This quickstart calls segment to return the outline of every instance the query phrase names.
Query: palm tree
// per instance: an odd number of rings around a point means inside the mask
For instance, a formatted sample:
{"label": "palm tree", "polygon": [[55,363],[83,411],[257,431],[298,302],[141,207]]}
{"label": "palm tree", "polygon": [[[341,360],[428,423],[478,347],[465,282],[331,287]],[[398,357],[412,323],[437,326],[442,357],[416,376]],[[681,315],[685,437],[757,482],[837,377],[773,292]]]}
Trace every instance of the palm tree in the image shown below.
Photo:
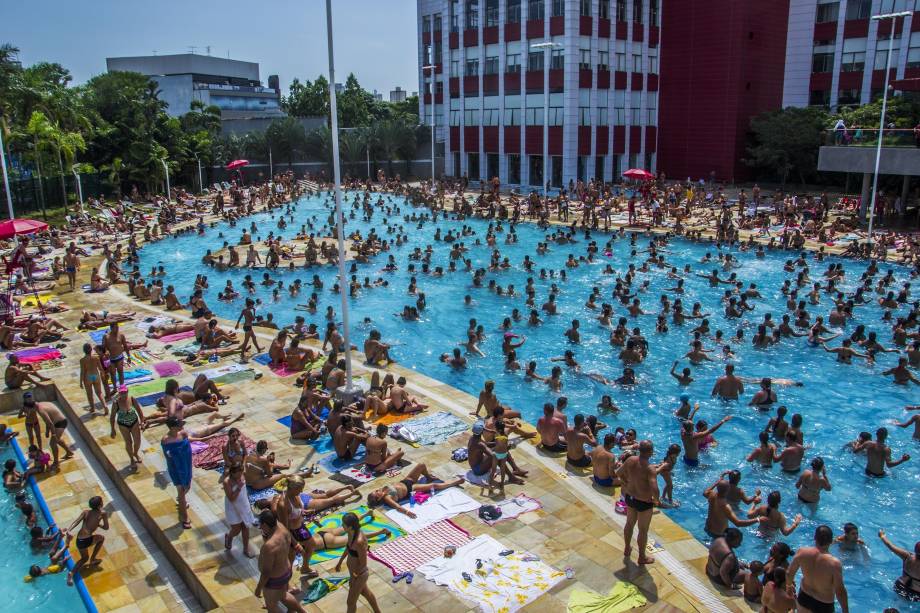
{"label": "palm tree", "polygon": [[326,125],[315,129],[307,135],[305,145],[305,151],[309,158],[326,163],[330,176],[332,173],[331,165],[332,159],[332,152],[331,131]]}
{"label": "palm tree", "polygon": [[49,119],[42,111],[33,111],[28,123],[27,129],[38,149],[52,149],[57,156],[60,173],[61,185],[64,207],[67,203],[67,195],[65,179],[65,167],[69,168],[75,160],[78,154],[86,149],[85,141],[79,132],[71,132],[63,130]]}

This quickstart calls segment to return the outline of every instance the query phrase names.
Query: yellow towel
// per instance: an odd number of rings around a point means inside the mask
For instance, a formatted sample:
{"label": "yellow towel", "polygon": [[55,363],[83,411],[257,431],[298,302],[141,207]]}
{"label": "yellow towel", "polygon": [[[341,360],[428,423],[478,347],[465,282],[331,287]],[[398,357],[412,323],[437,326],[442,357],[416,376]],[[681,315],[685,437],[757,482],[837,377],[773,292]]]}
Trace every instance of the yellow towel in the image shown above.
{"label": "yellow towel", "polygon": [[636,586],[630,583],[621,581],[614,585],[606,596],[590,591],[576,589],[571,592],[567,607],[567,613],[619,613],[633,608],[642,606],[647,603],[647,599],[641,594]]}

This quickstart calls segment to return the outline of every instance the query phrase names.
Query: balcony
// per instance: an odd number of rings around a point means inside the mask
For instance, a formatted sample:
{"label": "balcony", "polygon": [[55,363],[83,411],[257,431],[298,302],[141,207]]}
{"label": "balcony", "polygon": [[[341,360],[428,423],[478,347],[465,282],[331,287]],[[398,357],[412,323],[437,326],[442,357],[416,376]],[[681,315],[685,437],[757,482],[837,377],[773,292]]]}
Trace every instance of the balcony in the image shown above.
{"label": "balcony", "polygon": [[[830,147],[839,148],[849,147],[854,148],[871,148],[874,153],[878,143],[879,130],[862,128],[855,129],[849,128],[845,130],[826,130],[822,135],[822,148]],[[882,134],[882,148],[916,148],[917,143],[912,129],[886,129]]]}

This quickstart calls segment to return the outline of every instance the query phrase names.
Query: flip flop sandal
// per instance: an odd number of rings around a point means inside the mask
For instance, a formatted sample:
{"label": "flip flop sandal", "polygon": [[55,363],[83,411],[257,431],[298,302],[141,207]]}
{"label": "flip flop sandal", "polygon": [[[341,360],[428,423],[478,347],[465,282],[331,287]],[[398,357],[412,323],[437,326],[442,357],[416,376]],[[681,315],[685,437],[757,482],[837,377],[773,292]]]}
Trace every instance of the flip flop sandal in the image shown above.
{"label": "flip flop sandal", "polygon": [[404,579],[407,579],[407,583],[409,582],[408,577],[412,574],[408,572],[401,572],[393,577],[391,582],[395,584]]}
{"label": "flip flop sandal", "polygon": [[413,573],[412,572],[408,572],[405,580],[407,585],[412,584],[414,577]]}
{"label": "flip flop sandal", "polygon": [[183,529],[191,529],[192,527],[192,525],[190,521],[183,521],[182,524]]}

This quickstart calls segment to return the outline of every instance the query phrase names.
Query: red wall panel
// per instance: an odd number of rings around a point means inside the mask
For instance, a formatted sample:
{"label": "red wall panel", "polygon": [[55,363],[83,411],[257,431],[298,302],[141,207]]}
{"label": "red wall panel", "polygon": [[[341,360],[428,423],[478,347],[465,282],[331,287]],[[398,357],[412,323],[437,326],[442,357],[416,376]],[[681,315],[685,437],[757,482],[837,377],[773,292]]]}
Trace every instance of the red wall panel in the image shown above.
{"label": "red wall panel", "polygon": [[537,38],[542,38],[544,35],[544,28],[545,30],[544,20],[540,19],[535,20],[528,20],[526,23],[526,36],[528,39]]}
{"label": "red wall panel", "polygon": [[608,19],[599,18],[598,23],[598,36],[601,38],[609,38],[611,31],[611,21]]}
{"label": "red wall panel", "polygon": [[459,151],[460,137],[460,128],[456,126],[450,126],[450,147],[451,151]]}
{"label": "red wall panel", "polygon": [[837,22],[827,22],[823,23],[815,24],[813,34],[813,40],[817,41],[830,40],[834,40],[836,36],[837,26]]}
{"label": "red wall panel", "polygon": [[543,71],[527,71],[525,74],[525,90],[530,93],[543,91],[544,75]]}
{"label": "red wall panel", "polygon": [[468,96],[474,96],[478,95],[479,87],[479,80],[477,76],[464,76],[463,79],[463,86],[464,94]]}
{"label": "red wall panel", "polygon": [[613,147],[613,153],[617,154],[621,154],[625,153],[625,126],[614,126]]}
{"label": "red wall panel", "polygon": [[548,129],[548,150],[550,155],[563,155],[563,128],[560,126],[550,126]]}
{"label": "red wall panel", "polygon": [[625,90],[627,87],[627,72],[617,71],[614,74],[614,89],[621,90]]}
{"label": "red wall panel", "polygon": [[844,26],[844,38],[854,38],[865,37],[868,35],[869,25],[869,20],[846,20]]}
{"label": "red wall panel", "polygon": [[459,48],[459,32],[449,32],[449,48],[454,49]]}
{"label": "red wall panel", "polygon": [[473,47],[478,45],[478,29],[472,28],[463,31],[463,47]]}
{"label": "red wall panel", "polygon": [[483,28],[483,44],[493,44],[498,43],[499,37],[499,31],[497,26]]}
{"label": "red wall panel", "polygon": [[610,72],[603,70],[598,70],[597,77],[597,89],[610,89]]}
{"label": "red wall panel", "polygon": [[592,36],[593,32],[593,21],[592,17],[586,16],[580,16],[579,21],[579,31],[580,35],[585,36]]}
{"label": "red wall panel", "polygon": [[630,140],[629,153],[640,153],[642,149],[642,126],[630,126]]}
{"label": "red wall panel", "polygon": [[555,16],[550,18],[550,36],[560,36],[564,34],[565,27],[564,24],[564,17],[559,16]]}
{"label": "red wall panel", "polygon": [[464,152],[479,152],[479,126],[468,126],[464,128]]}
{"label": "red wall panel", "polygon": [[520,40],[521,36],[521,25],[519,21],[514,23],[506,23],[504,27],[505,29],[505,41],[513,41]]}
{"label": "red wall panel", "polygon": [[489,153],[499,153],[499,128],[496,126],[483,126],[482,139],[483,137],[483,151]]}
{"label": "red wall panel", "polygon": [[659,42],[660,36],[660,28],[656,26],[649,26],[649,41],[648,43],[650,47],[657,47]]}
{"label": "red wall panel", "polygon": [[521,147],[521,131],[519,126],[511,126],[507,127],[504,127],[504,149],[505,153],[520,153]]}
{"label": "red wall panel", "polygon": [[578,155],[590,155],[591,149],[591,126],[578,126]]}
{"label": "red wall panel", "polygon": [[861,72],[841,72],[839,76],[838,87],[840,89],[859,89],[861,88],[863,73]]}
{"label": "red wall panel", "polygon": [[643,74],[634,72],[631,77],[630,86],[632,91],[641,91],[643,88]]}
{"label": "red wall panel", "polygon": [[617,39],[626,40],[628,35],[628,24],[625,22],[621,22],[617,21],[616,24],[616,31],[615,38]]}
{"label": "red wall panel", "polygon": [[564,91],[564,69],[551,69],[549,72],[549,87],[551,93]]}
{"label": "red wall panel", "polygon": [[655,74],[648,74],[646,77],[647,83],[646,87],[648,91],[657,91],[659,84],[659,75]]}
{"label": "red wall panel", "polygon": [[543,126],[525,126],[525,134],[524,153],[528,155],[542,155],[543,131]]}
{"label": "red wall panel", "polygon": [[515,94],[520,92],[521,82],[521,76],[520,71],[516,73],[505,73],[504,78],[504,88],[506,94]]}
{"label": "red wall panel", "polygon": [[608,153],[609,147],[609,126],[598,126],[596,129],[596,155],[604,155]]}
{"label": "red wall panel", "polygon": [[644,39],[644,31],[643,27],[639,24],[633,24],[632,40],[636,42],[642,42]]}
{"label": "red wall panel", "polygon": [[429,44],[431,40],[431,36],[430,32],[423,32],[422,35],[422,41],[423,45],[425,45]]}
{"label": "red wall panel", "polygon": [[832,83],[832,73],[812,73],[810,77],[810,90],[829,90]]}
{"label": "red wall panel", "polygon": [[451,97],[454,98],[459,97],[460,86],[458,77],[450,77],[448,83],[448,89]]}
{"label": "red wall panel", "polygon": [[482,86],[484,95],[497,95],[499,90],[499,75],[495,74],[491,74],[482,76]]}
{"label": "red wall panel", "polygon": [[592,88],[592,71],[589,69],[579,69],[579,88],[588,89]]}
{"label": "red wall panel", "polygon": [[657,130],[656,126],[646,126],[645,131],[645,152],[651,153],[656,152],[657,148],[656,146]]}

